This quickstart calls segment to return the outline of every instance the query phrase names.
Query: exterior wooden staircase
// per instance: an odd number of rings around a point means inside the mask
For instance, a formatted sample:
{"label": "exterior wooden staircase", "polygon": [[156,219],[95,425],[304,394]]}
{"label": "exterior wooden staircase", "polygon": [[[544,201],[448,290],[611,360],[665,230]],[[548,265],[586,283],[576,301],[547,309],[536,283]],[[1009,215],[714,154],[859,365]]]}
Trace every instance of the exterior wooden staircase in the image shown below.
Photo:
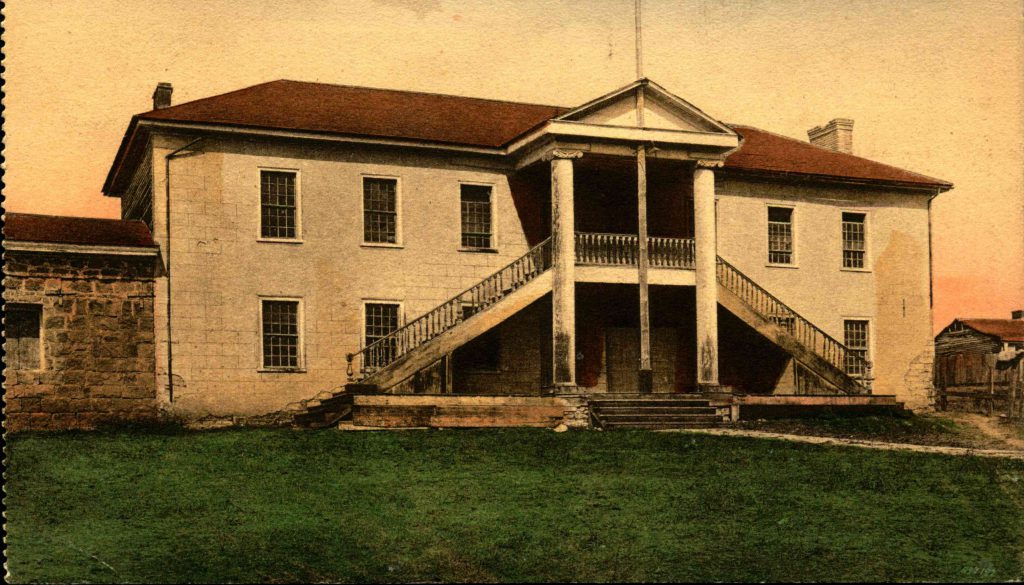
{"label": "exterior wooden staircase", "polygon": [[[798,373],[807,379],[807,393],[870,394],[871,364],[866,361],[792,309],[719,256],[717,265],[718,301],[724,307],[789,354],[796,364]],[[855,376],[849,372],[859,372]]]}
{"label": "exterior wooden staircase", "polygon": [[723,426],[731,422],[730,407],[729,402],[715,401],[704,395],[658,394],[628,395],[607,394],[589,399],[592,426],[603,430],[624,429],[667,429]]}
{"label": "exterior wooden staircase", "polygon": [[[548,238],[508,265],[428,312],[348,357],[348,372],[351,381],[344,390],[321,400],[313,400],[305,411],[295,416],[295,423],[304,426],[330,426],[350,416],[353,408],[352,393],[384,393],[515,314],[552,290],[551,242]],[[807,393],[857,395],[870,393],[870,364],[793,310],[719,256],[717,267],[719,303],[791,356],[800,375],[807,380]],[[603,428],[661,428],[722,424],[728,421],[728,409],[723,416],[720,407],[701,397],[651,396],[629,398],[620,396],[591,400],[594,423]],[[856,376],[847,372],[863,373]]]}
{"label": "exterior wooden staircase", "polygon": [[349,378],[356,379],[361,390],[387,390],[447,355],[453,350],[493,328],[552,290],[551,261],[551,242],[548,238],[508,265],[428,312],[348,357]]}

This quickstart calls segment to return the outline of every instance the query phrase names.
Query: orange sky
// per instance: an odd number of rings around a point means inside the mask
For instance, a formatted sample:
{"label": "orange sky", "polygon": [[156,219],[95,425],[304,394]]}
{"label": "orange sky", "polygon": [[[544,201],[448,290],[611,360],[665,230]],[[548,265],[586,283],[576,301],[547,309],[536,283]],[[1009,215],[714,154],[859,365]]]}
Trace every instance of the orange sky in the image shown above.
{"label": "orange sky", "polygon": [[[13,211],[114,217],[118,202],[98,193],[130,115],[148,109],[155,82],[172,81],[177,103],[280,78],[427,91],[575,106],[631,81],[634,77],[633,0],[546,1],[275,0],[58,0],[12,2],[6,8],[6,208]],[[1021,0],[994,1],[884,0],[645,0],[645,74],[721,120],[757,126],[804,140],[806,129],[837,117],[855,118],[855,153],[956,183],[956,188],[934,203],[935,325],[940,328],[956,316],[1003,316],[1024,305],[1024,24]]]}

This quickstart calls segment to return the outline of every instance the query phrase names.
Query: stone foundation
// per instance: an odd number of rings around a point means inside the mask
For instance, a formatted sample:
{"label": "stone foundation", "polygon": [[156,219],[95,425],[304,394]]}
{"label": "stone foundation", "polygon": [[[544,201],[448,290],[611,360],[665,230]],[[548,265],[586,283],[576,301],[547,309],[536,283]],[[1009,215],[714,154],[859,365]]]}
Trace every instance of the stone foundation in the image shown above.
{"label": "stone foundation", "polygon": [[158,263],[156,256],[7,251],[5,255],[4,301],[40,308],[39,334],[40,356],[35,368],[8,362],[5,372],[6,431],[34,430],[89,429],[108,423],[153,420],[157,415],[155,372],[154,320],[154,280]]}

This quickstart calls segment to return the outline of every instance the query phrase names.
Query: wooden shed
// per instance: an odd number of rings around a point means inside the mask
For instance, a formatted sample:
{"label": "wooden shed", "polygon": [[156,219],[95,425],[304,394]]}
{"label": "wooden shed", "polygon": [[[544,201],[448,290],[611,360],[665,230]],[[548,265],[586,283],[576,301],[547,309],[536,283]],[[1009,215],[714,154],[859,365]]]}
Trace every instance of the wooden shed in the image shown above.
{"label": "wooden shed", "polygon": [[1020,418],[1022,405],[1021,393],[1024,388],[1024,311],[1014,311],[1012,319],[956,319],[935,337],[935,372],[936,406],[941,410],[962,410],[992,414],[1006,414]]}

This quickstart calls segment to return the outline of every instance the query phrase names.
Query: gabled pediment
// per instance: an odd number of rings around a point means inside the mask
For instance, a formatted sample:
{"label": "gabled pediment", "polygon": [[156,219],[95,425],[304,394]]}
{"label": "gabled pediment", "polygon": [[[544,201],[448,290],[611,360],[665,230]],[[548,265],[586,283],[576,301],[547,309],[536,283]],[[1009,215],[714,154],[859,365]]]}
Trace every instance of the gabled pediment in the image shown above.
{"label": "gabled pediment", "polygon": [[638,128],[636,105],[637,90],[642,91],[644,96],[644,119],[643,128],[687,132],[734,134],[732,130],[681,98],[672,94],[659,85],[647,79],[642,79],[563,114],[555,119],[595,125]]}

